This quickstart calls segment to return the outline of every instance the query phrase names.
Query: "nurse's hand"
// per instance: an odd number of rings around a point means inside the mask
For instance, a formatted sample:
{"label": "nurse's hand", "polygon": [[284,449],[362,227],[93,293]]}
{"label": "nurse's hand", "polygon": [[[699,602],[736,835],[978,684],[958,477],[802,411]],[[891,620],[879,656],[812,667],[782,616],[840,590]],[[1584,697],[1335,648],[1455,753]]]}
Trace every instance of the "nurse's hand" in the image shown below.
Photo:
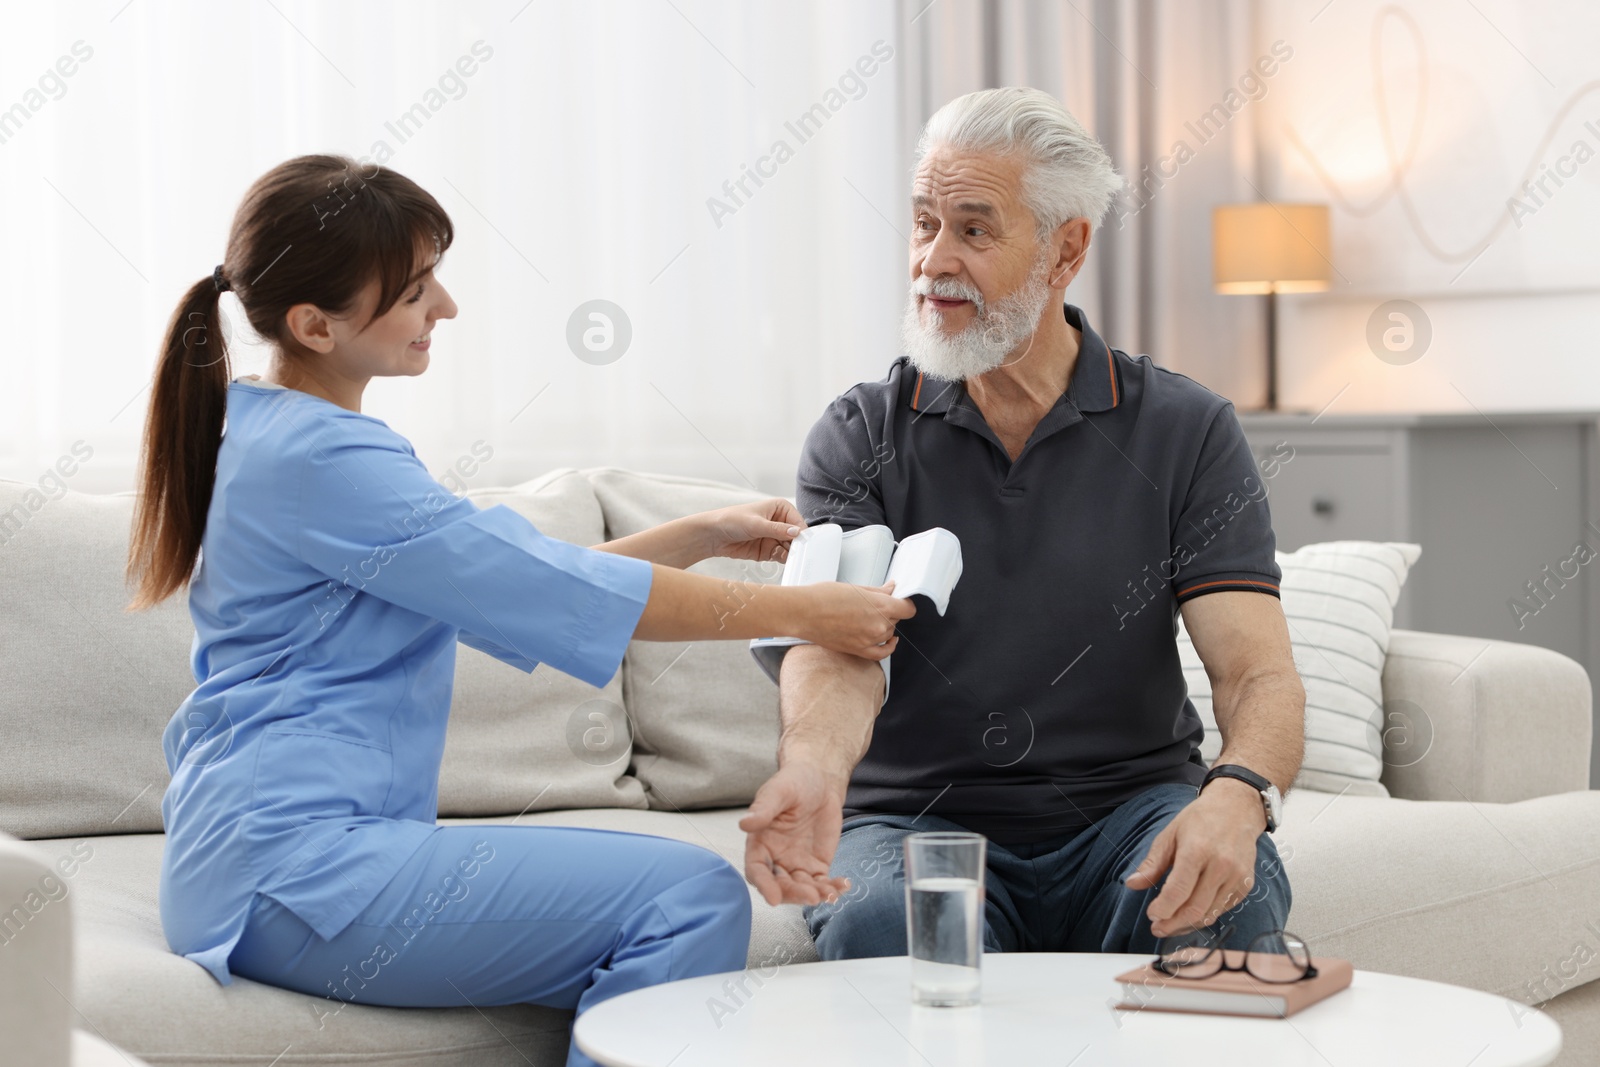
{"label": "nurse's hand", "polygon": [[703,532],[705,557],[721,557],[762,561],[786,561],[790,542],[806,527],[800,513],[787,499],[775,498],[701,513],[690,518],[699,523]]}
{"label": "nurse's hand", "polygon": [[897,621],[915,616],[916,608],[909,599],[891,596],[893,581],[876,588],[838,582],[823,582],[790,588],[805,600],[796,626],[785,631],[827,648],[873,660],[886,659],[895,649],[898,639],[894,631]]}

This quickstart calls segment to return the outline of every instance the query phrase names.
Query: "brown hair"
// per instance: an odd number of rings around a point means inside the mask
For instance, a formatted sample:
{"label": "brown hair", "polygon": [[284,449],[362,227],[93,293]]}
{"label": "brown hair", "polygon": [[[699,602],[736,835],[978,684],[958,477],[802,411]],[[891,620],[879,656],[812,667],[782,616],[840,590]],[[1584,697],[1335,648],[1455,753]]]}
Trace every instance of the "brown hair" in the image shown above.
{"label": "brown hair", "polygon": [[[250,187],[234,216],[220,274],[238,299],[253,330],[292,359],[315,357],[296,343],[285,322],[292,306],[308,303],[334,314],[351,312],[365,287],[376,278],[380,295],[373,319],[385,314],[452,243],[454,226],[432,195],[397,172],[336,155],[306,155],[275,166]],[[187,586],[197,562],[214,485],[231,373],[219,307],[221,289],[210,274],[186,290],[167,326],[153,381],[140,458],[139,492],[130,538],[127,577],[135,592],[130,611],[152,607]]]}

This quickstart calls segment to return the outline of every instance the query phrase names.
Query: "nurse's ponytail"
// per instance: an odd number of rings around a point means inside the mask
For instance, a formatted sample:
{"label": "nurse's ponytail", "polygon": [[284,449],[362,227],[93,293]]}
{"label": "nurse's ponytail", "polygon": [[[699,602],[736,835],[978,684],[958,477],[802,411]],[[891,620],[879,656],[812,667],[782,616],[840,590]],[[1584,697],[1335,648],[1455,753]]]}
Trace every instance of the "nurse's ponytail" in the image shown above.
{"label": "nurse's ponytail", "polygon": [[188,288],[167,326],[154,377],[143,438],[141,483],[130,540],[129,579],[137,583],[133,609],[150,608],[186,584],[197,556],[213,486],[224,421],[230,367],[219,307],[221,292],[211,275]]}
{"label": "nurse's ponytail", "polygon": [[453,227],[447,214],[430,194],[397,172],[332,154],[293,158],[272,169],[251,187],[234,216],[223,264],[185,292],[167,326],[154,375],[142,443],[138,495],[130,538],[127,577],[134,592],[131,611],[152,607],[188,585],[200,553],[223,434],[231,370],[220,301],[225,290],[232,289],[252,329],[291,360],[315,361],[316,355],[297,345],[285,322],[289,309],[307,303],[332,313],[349,313],[359,301],[362,290],[376,279],[380,292],[373,319],[385,314],[453,242]]}

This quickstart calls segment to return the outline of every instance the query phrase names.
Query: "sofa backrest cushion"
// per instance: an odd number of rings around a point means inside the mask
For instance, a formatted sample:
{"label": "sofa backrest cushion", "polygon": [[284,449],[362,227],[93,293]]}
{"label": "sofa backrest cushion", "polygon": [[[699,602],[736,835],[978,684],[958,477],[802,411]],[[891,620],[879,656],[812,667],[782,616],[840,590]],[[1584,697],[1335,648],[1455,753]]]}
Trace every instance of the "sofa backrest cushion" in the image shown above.
{"label": "sofa backrest cushion", "polygon": [[189,668],[193,631],[185,596],[174,597],[146,613],[126,612],[131,596],[123,578],[134,497],[132,493],[98,495],[67,491],[46,496],[32,483],[0,481],[0,686],[0,722],[5,728],[0,750],[0,830],[25,838],[161,830],[160,802],[169,778],[161,747],[162,731],[194,684]]}
{"label": "sofa backrest cushion", "polygon": [[[1326,792],[1385,797],[1389,792],[1379,779],[1384,767],[1384,700],[1382,680],[1393,623],[1393,612],[1409,570],[1420,556],[1420,545],[1409,543],[1342,541],[1306,545],[1291,553],[1277,552],[1276,559],[1282,572],[1281,603],[1288,625],[1295,664],[1305,690],[1305,757],[1294,787]],[[1179,616],[1179,650],[1189,694],[1207,730],[1201,754],[1209,765],[1223,745],[1214,717],[1210,681]]]}
{"label": "sofa backrest cushion", "polygon": [[[684,810],[746,804],[775,768],[779,730],[778,690],[754,662],[745,639],[695,642],[632,642],[623,662],[624,690],[633,732],[634,775],[644,784],[652,809]],[[723,482],[652,474],[613,468],[586,469],[604,515],[608,540],[623,537],[689,514],[767,498],[772,495]],[[690,571],[726,580],[776,584],[782,576],[781,563],[711,559],[694,565]],[[730,596],[730,611],[739,604]]]}
{"label": "sofa backrest cushion", "polygon": [[[440,782],[441,817],[503,815],[563,808],[615,807],[646,808],[645,790],[629,772],[631,750],[624,711],[624,670],[620,669],[599,689],[541,663],[530,676],[466,645],[458,645],[456,678]],[[514,487],[471,490],[464,495],[482,509],[502,503],[530,520],[542,533],[571,543],[592,546],[606,541],[600,504],[583,474],[566,467]]]}
{"label": "sofa backrest cushion", "polygon": [[[0,830],[25,838],[161,831],[160,801],[169,779],[161,747],[162,731],[194,685],[190,662],[194,633],[184,594],[142,614],[123,610],[131,597],[122,579],[134,494],[41,494],[35,484],[0,481],[0,654],[0,721],[6,728],[0,751]],[[644,789],[628,775],[627,731],[599,724],[622,719],[622,670],[599,690],[542,665],[530,676],[462,644],[440,785],[440,809],[443,816],[505,814],[564,807],[645,806]],[[510,489],[469,492],[480,508],[503,502],[550,536],[591,546],[604,540],[599,504],[584,477],[565,469]]]}

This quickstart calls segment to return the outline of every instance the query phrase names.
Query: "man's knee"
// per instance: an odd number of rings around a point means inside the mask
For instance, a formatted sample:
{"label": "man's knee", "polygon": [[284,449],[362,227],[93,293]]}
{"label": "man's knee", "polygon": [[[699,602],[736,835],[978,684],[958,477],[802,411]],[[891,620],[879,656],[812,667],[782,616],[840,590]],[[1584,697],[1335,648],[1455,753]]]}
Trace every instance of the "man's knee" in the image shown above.
{"label": "man's knee", "polygon": [[1255,868],[1250,889],[1219,918],[1219,923],[1231,924],[1237,932],[1234,941],[1238,947],[1245,947],[1251,937],[1262,932],[1285,928],[1292,904],[1292,894],[1284,862],[1290,850],[1287,845],[1281,854],[1268,834],[1258,836]]}
{"label": "man's knee", "polygon": [[853,879],[851,888],[836,901],[807,908],[805,914],[819,957],[826,960],[902,955],[907,953],[903,877],[891,875],[886,877]]}
{"label": "man's knee", "polygon": [[824,960],[896,955],[906,953],[902,841],[912,830],[907,825],[879,820],[871,820],[845,827],[830,870],[832,876],[849,878],[850,888],[835,901],[807,907],[803,912],[820,957]]}

